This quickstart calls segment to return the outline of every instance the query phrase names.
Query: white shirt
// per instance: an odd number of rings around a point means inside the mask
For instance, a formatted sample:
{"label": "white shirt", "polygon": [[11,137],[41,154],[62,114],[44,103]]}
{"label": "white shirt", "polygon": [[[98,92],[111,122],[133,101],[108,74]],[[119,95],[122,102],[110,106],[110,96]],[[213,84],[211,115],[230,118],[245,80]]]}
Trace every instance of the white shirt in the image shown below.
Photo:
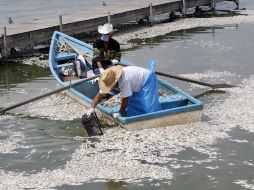
{"label": "white shirt", "polygon": [[123,68],[122,74],[118,82],[119,87],[121,92],[120,93],[121,97],[124,98],[131,96],[133,92],[139,92],[141,88],[148,76],[150,72],[150,71],[144,68],[133,66],[128,66]]}

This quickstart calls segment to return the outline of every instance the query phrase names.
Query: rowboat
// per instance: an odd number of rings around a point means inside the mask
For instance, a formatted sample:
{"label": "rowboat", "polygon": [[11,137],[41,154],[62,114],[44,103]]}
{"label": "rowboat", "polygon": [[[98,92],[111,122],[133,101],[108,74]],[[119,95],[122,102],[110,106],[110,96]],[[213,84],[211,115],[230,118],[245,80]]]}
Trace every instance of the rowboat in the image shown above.
{"label": "rowboat", "polygon": [[[144,129],[146,128],[161,127],[197,122],[201,120],[203,106],[201,102],[179,88],[164,80],[158,78],[158,86],[159,92],[163,92],[165,93],[159,96],[159,99],[162,109],[161,111],[128,117],[122,116],[118,117],[118,123],[123,127],[129,130]],[[68,67],[72,67],[74,63],[70,60],[76,59],[77,54],[82,55],[89,64],[86,65],[86,75],[88,78],[93,75],[91,64],[91,58],[93,54],[92,45],[86,43],[60,32],[54,32],[50,46],[49,59],[49,64],[51,72],[60,85],[65,86],[72,84],[82,80],[74,76],[63,76],[62,69]],[[71,87],[67,90],[67,94],[88,108],[91,104],[93,99],[99,90],[97,85],[93,82],[95,81],[91,80]],[[112,118],[112,113],[119,111],[120,104],[116,104],[109,107],[102,103],[99,103],[96,108],[96,112],[105,116],[108,118]],[[122,58],[121,63],[127,66],[133,64]]]}

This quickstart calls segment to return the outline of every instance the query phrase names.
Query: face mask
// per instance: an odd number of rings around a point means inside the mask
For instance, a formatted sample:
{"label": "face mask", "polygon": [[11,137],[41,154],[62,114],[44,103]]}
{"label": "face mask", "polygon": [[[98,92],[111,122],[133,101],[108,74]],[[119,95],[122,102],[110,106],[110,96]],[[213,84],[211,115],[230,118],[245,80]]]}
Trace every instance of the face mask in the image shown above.
{"label": "face mask", "polygon": [[101,36],[101,40],[105,42],[108,42],[109,40],[109,35],[108,34],[104,34]]}

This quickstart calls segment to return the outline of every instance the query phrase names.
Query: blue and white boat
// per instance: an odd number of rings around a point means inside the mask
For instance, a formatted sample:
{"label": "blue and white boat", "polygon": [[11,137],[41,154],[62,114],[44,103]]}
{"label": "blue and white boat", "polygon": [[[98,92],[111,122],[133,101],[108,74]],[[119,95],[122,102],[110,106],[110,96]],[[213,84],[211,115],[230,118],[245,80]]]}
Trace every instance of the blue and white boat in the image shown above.
{"label": "blue and white boat", "polygon": [[[128,117],[123,117],[125,116],[118,117],[119,124],[123,127],[129,130],[141,129],[157,127],[161,127],[197,122],[201,120],[203,106],[201,102],[182,90],[164,80],[158,79],[158,88],[160,91],[167,92],[165,96],[158,96],[161,104],[162,110],[156,112]],[[83,80],[76,77],[65,77],[61,72],[62,68],[65,67],[72,66],[73,62],[68,61],[73,59],[79,54],[83,55],[87,61],[91,60],[92,54],[93,56],[92,46],[79,40],[65,34],[58,32],[54,32],[50,46],[49,59],[49,65],[53,75],[62,86],[66,86],[72,83]],[[67,90],[67,93],[76,100],[87,107],[89,107],[98,90],[98,86],[96,85],[90,80],[72,87]],[[112,107],[107,107],[102,104],[98,104],[96,108],[97,111],[107,117],[112,119],[112,113],[117,112],[120,105],[116,105]],[[87,64],[87,68],[88,78],[92,71],[91,64]],[[128,65],[132,64],[122,58],[121,63]],[[65,50],[68,48],[74,50],[73,52]]]}

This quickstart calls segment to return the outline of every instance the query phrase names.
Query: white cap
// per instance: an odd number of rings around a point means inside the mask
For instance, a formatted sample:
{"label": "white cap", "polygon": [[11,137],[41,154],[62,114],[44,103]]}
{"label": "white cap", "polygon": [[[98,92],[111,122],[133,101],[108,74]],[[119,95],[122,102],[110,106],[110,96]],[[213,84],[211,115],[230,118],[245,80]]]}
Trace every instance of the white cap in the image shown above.
{"label": "white cap", "polygon": [[98,26],[98,32],[101,34],[108,34],[114,31],[113,29],[113,25],[109,23],[106,23],[106,24]]}

